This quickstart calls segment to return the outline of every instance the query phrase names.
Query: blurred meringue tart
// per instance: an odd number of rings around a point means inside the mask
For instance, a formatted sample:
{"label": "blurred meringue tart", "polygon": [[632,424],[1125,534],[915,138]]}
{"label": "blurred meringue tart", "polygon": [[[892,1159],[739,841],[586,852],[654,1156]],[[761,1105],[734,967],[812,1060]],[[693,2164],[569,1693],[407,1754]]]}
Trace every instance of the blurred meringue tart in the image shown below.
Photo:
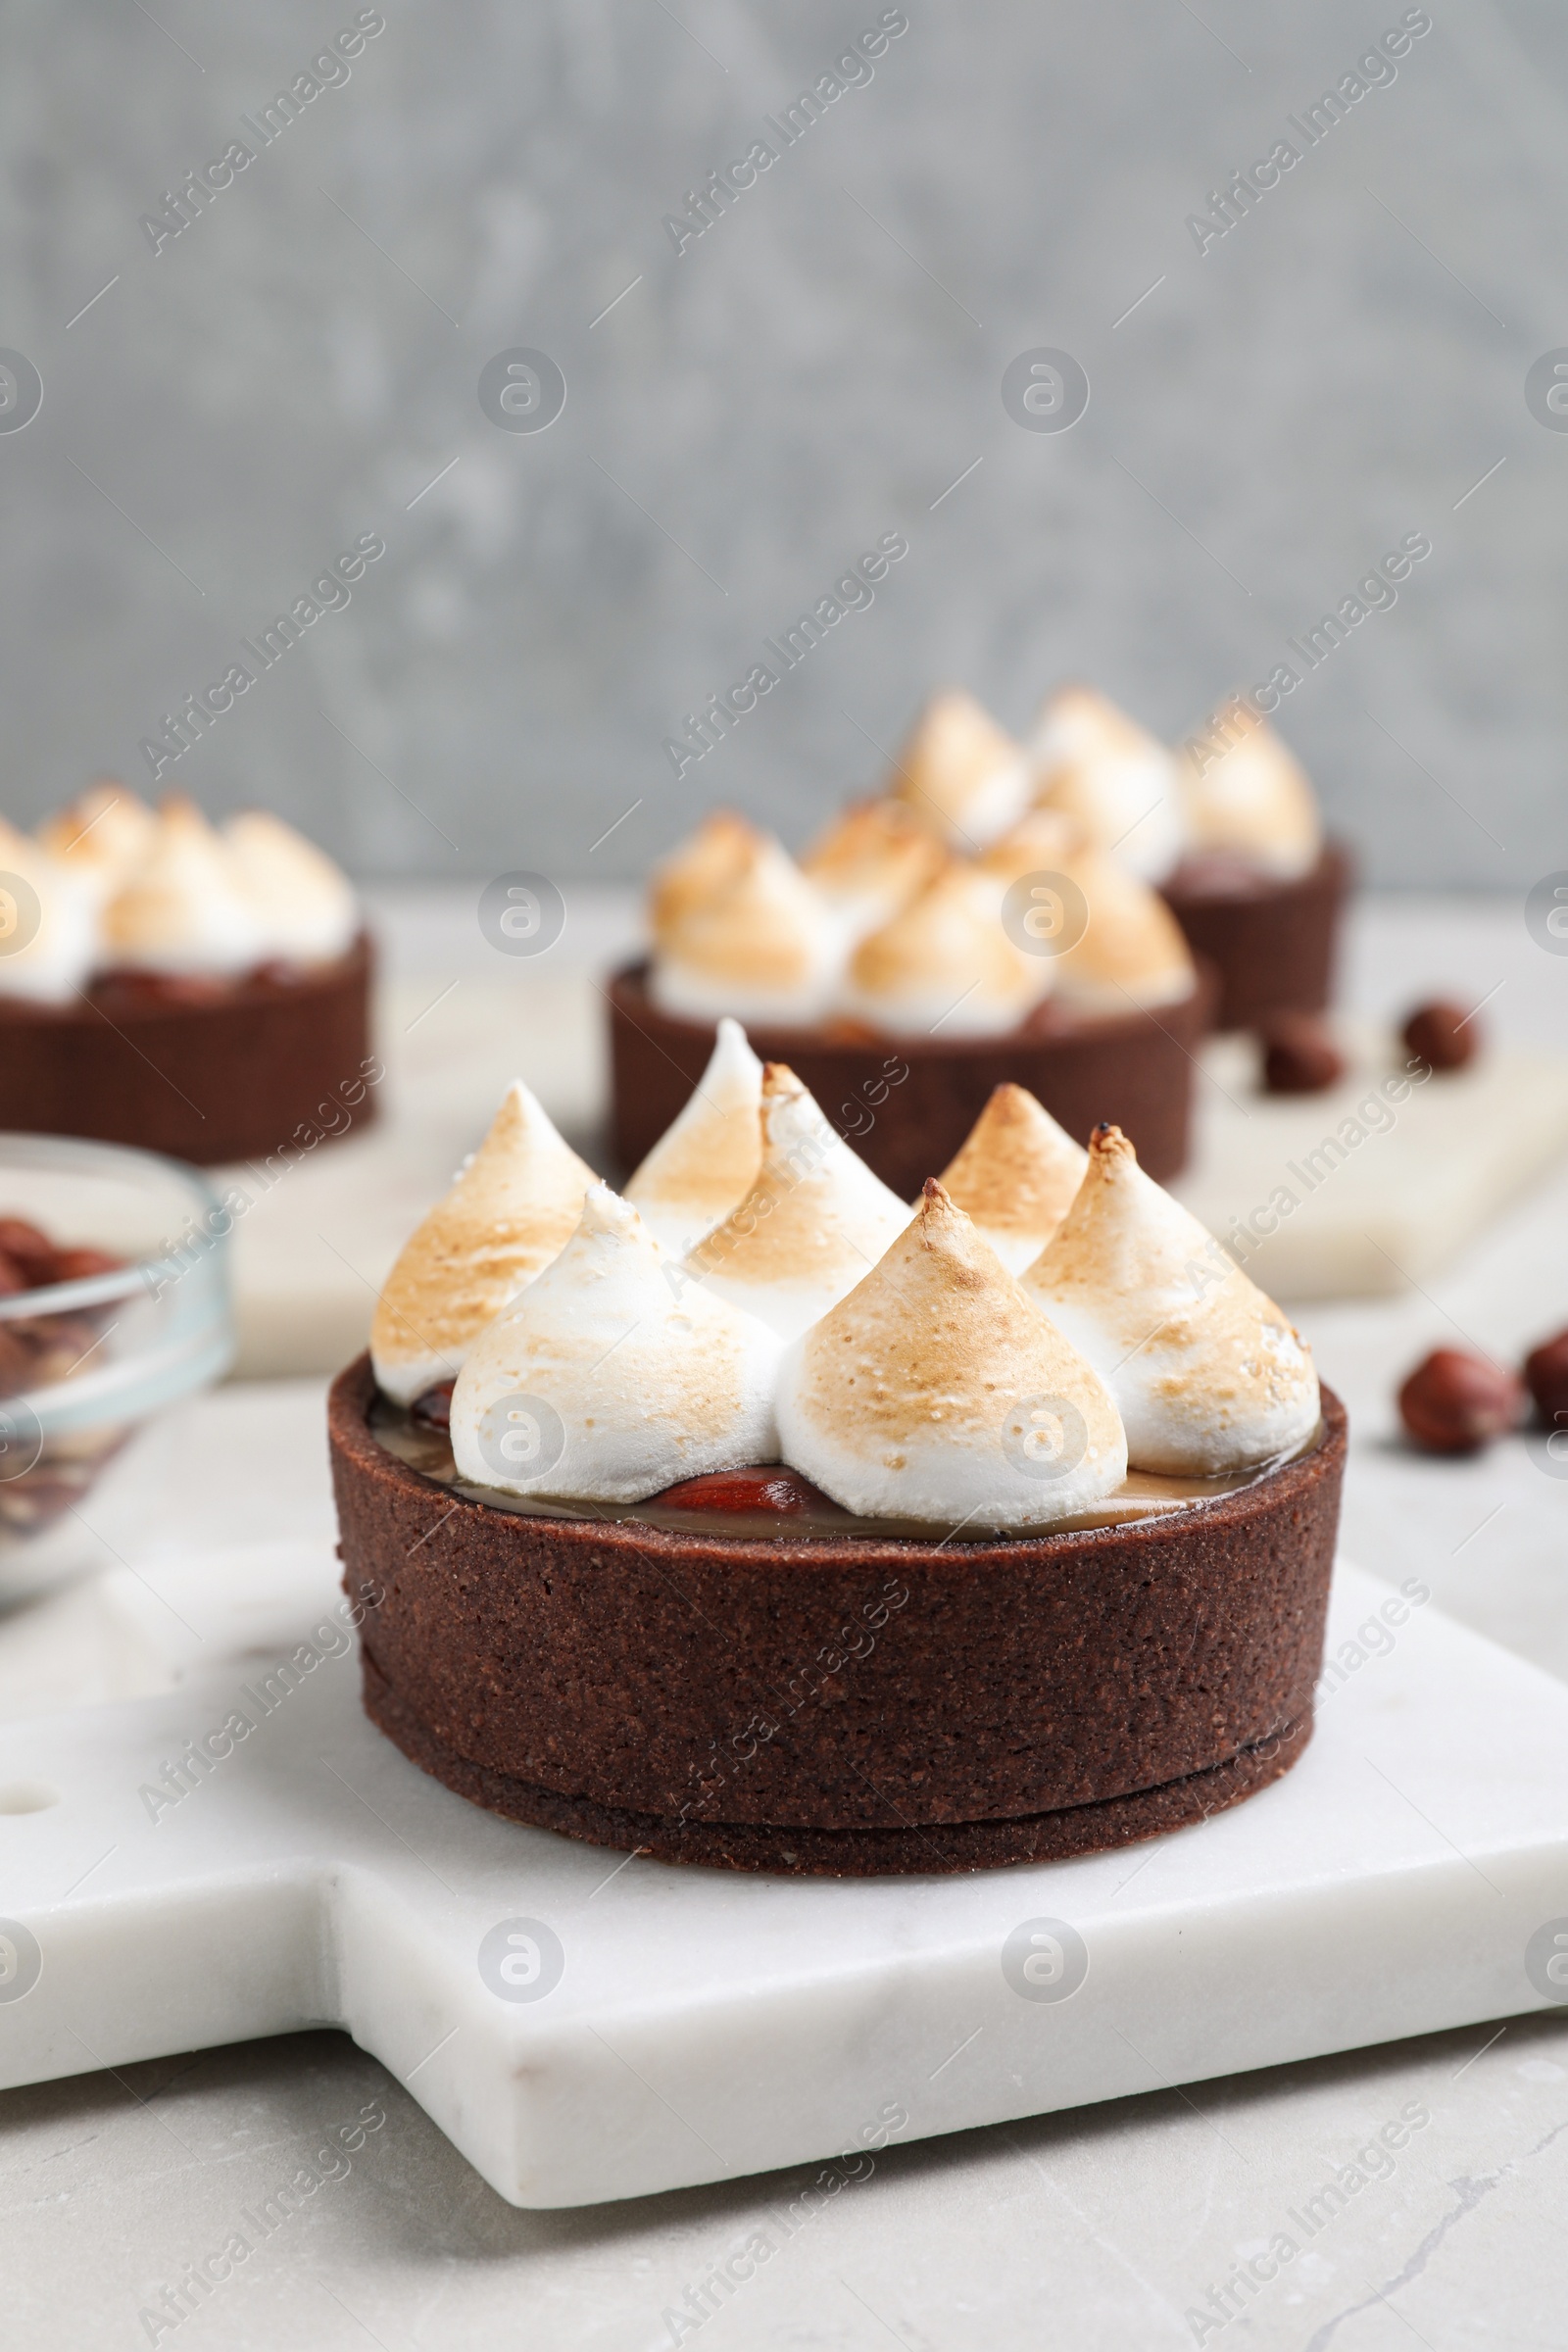
{"label": "blurred meringue tart", "polygon": [[[804,1023],[753,1018],[746,1026],[757,1054],[792,1066],[874,1172],[904,1197],[955,1154],[998,1086],[1011,1082],[1029,1091],[1081,1143],[1103,1117],[1138,1135],[1145,1163],[1162,1181],[1178,1174],[1190,1152],[1194,1058],[1207,1027],[1214,988],[1200,966],[1182,1000],[1152,1007],[1099,1011],[1049,996],[1001,1034],[892,1034],[846,1015]],[[651,993],[651,964],[639,961],[622,969],[608,983],[612,1150],[622,1167],[637,1167],[689,1102],[713,1051],[716,1023],[664,1010]]]}
{"label": "blurred meringue tart", "polygon": [[788,1062],[879,1177],[906,1197],[954,1154],[999,1084],[1025,1087],[1081,1146],[1095,1122],[1108,1118],[1138,1134],[1146,1164],[1159,1178],[1176,1174],[1187,1158],[1195,1050],[1206,1024],[1211,987],[1147,872],[1175,853],[1180,786],[1174,757],[1102,698],[1075,688],[1054,699],[1030,748],[1012,739],[969,693],[948,690],[931,698],[902,748],[882,795],[849,807],[796,862],[778,842],[732,811],[716,810],[651,874],[648,898],[651,955],[617,974],[609,988],[614,1151],[623,1167],[638,1166],[693,1096],[724,1015],[744,1021],[761,1057]]}
{"label": "blurred meringue tart", "polygon": [[[1310,1737],[1346,1449],[1346,1417],[1279,1310],[1148,1174],[1116,1129],[1097,1129],[1084,1155],[1029,1097],[1004,1089],[948,1172],[977,1216],[933,1178],[911,1213],[854,1156],[791,1070],[749,1073],[731,1036],[720,1043],[710,1120],[729,1123],[731,1207],[677,1256],[630,1203],[590,1180],[563,1248],[487,1315],[484,1212],[442,1203],[411,1242],[372,1348],[333,1384],[328,1427],[346,1580],[384,1595],[362,1627],[365,1705],[386,1736],[457,1793],[513,1819],[669,1861],[826,1876],[941,1873],[1081,1855],[1192,1824],[1258,1790],[1293,1765]],[[532,1190],[559,1226],[576,1184],[537,1120],[503,1106],[486,1184],[511,1234]],[[683,1237],[713,1209],[683,1149],[653,1157],[662,1208]],[[758,1128],[755,1162],[732,1147],[750,1117]],[[439,1359],[447,1376],[411,1398],[412,1383]]]}
{"label": "blurred meringue tart", "polygon": [[1325,839],[1311,784],[1291,752],[1252,707],[1236,698],[1222,708],[1206,736],[1190,742],[1179,760],[1187,840],[1181,858],[1158,884],[1194,953],[1213,968],[1220,985],[1214,1025],[1221,1030],[1259,1028],[1277,1012],[1322,1012],[1332,1000],[1341,920],[1354,871],[1349,851]]}
{"label": "blurred meringue tart", "polygon": [[156,812],[119,784],[101,783],[28,838],[0,823],[0,1099],[7,1128],[115,1141],[208,1165],[313,1147],[375,1117],[378,1069],[370,1043],[371,949],[349,882],[318,849],[272,815],[251,810],[217,831],[191,803],[172,795]]}
{"label": "blurred meringue tart", "polygon": [[[1154,891],[1097,848],[1074,819],[1045,809],[1024,813],[966,857],[916,819],[914,806],[935,803],[929,745],[905,779],[917,804],[892,797],[852,808],[796,866],[780,845],[727,814],[713,817],[654,875],[650,893],[651,957],[618,973],[609,986],[614,1151],[625,1167],[639,1164],[693,1096],[725,1014],[745,1021],[759,1054],[790,1064],[881,1179],[906,1196],[955,1152],[998,1085],[1011,1081],[1027,1089],[1079,1141],[1103,1117],[1136,1131],[1153,1173],[1172,1176],[1187,1158],[1194,1054],[1207,1019],[1208,990],[1169,910]],[[952,780],[939,813],[944,828],[998,805],[997,768],[971,762],[959,770],[973,787],[965,798]],[[1042,898],[1061,936],[1034,936],[1030,895]],[[953,726],[927,717],[926,730],[951,753]],[[965,756],[1001,758],[997,742],[967,743]],[[1005,771],[1006,806],[1023,770]]]}

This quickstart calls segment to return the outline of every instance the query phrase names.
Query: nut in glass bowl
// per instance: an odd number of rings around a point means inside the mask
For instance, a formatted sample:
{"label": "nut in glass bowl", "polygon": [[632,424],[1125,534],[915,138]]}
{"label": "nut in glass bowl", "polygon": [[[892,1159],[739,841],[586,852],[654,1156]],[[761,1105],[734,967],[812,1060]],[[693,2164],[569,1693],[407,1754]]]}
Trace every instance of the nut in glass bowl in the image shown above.
{"label": "nut in glass bowl", "polygon": [[115,1558],[136,1532],[126,1515],[137,1491],[150,1492],[143,1461],[149,1430],[172,1404],[220,1379],[233,1359],[234,1337],[227,1279],[227,1218],[215,1194],[193,1169],[143,1152],[60,1138],[0,1134],[0,1608]]}

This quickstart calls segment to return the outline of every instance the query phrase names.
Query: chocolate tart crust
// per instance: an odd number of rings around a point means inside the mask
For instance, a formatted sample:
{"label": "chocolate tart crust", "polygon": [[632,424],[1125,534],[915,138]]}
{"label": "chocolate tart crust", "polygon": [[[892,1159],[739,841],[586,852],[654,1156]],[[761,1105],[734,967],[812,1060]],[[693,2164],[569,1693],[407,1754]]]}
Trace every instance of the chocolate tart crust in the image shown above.
{"label": "chocolate tart crust", "polygon": [[1151,1789],[1014,1819],[901,1827],[890,1800],[886,1826],[828,1831],[706,1820],[696,1808],[683,1818],[629,1811],[552,1791],[468,1761],[443,1745],[396,1695],[367,1652],[363,1659],[365,1707],[369,1718],[415,1762],[456,1793],[507,1818],[619,1850],[639,1851],[660,1860],[792,1875],[844,1876],[939,1875],[1087,1855],[1183,1828],[1242,1801],[1291,1769],[1312,1736],[1310,1716],[1216,1767]]}
{"label": "chocolate tart crust", "polygon": [[1321,1012],[1331,1001],[1341,918],[1354,866],[1345,846],[1329,843],[1314,870],[1295,881],[1265,883],[1254,892],[1211,891],[1184,886],[1180,869],[1161,889],[1195,955],[1212,966],[1219,979],[1219,999],[1213,1026],[1223,1031],[1256,1027],[1275,1012]]}
{"label": "chocolate tart crust", "polygon": [[[1215,984],[1202,971],[1192,996],[1152,1011],[1080,1015],[1049,1002],[1017,1031],[1002,1037],[907,1039],[833,1024],[800,1028],[776,1024],[747,1025],[751,1044],[761,1059],[787,1062],[863,1159],[901,1198],[911,1198],[956,1155],[997,1085],[1010,1080],[1029,1089],[1063,1127],[1083,1144],[1097,1123],[1110,1120],[1135,1139],[1141,1165],[1159,1182],[1176,1174],[1188,1159],[1194,1056],[1210,1017]],[[688,1102],[713,1050],[716,1026],[678,1018],[657,1008],[648,993],[646,964],[618,972],[609,985],[613,1151],[627,1172],[639,1163]]]}
{"label": "chocolate tart crust", "polygon": [[367,1710],[415,1762],[474,1802],[592,1841],[730,1867],[853,1875],[961,1870],[1084,1853],[1165,1831],[1240,1800],[1290,1767],[1310,1736],[1346,1449],[1345,1410],[1327,1390],[1320,1445],[1250,1487],[1164,1520],[1057,1536],[927,1544],[892,1540],[735,1540],[607,1521],[529,1518],[467,1500],[385,1453],[367,1426],[374,1380],[363,1355],[332,1385],[329,1435],[346,1580],[355,1591],[371,1579],[384,1595],[362,1627]]}
{"label": "chocolate tart crust", "polygon": [[140,1148],[205,1165],[261,1157],[283,1149],[321,1106],[346,1114],[357,1131],[376,1116],[376,1090],[365,1090],[356,1108],[342,1103],[340,1090],[362,1079],[370,1051],[370,993],[374,959],[369,936],[362,934],[345,956],[292,978],[259,974],[237,980],[210,1003],[157,1002],[109,977],[68,1007],[0,1003],[0,1123],[8,1130],[82,1137]]}

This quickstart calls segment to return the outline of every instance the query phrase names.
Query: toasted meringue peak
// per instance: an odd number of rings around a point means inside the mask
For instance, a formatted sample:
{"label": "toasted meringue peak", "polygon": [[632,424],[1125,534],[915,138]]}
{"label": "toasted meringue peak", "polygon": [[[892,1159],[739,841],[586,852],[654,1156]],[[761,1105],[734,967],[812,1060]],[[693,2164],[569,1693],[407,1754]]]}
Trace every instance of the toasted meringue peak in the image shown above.
{"label": "toasted meringue peak", "polygon": [[360,918],[355,894],[345,875],[325,854],[274,814],[253,809],[234,816],[223,828],[223,837],[261,935],[263,956],[305,962],[332,961],[347,953],[359,930]]}
{"label": "toasted meringue peak", "polygon": [[1187,745],[1181,761],[1181,780],[1192,846],[1196,853],[1231,852],[1275,879],[1294,879],[1313,869],[1322,851],[1322,827],[1314,793],[1303,769],[1264,718],[1238,698],[1225,705],[1206,735]]}
{"label": "toasted meringue peak", "polygon": [[1030,799],[1029,765],[1021,746],[1008,735],[974,697],[962,690],[949,690],[929,701],[904,746],[895,768],[894,791],[919,820],[958,847],[974,852],[1000,835],[1022,813]]}
{"label": "toasted meringue peak", "polygon": [[977,873],[995,879],[1003,889],[1028,872],[1060,870],[1068,859],[1083,853],[1089,843],[1084,828],[1064,811],[1036,806],[984,851],[976,862]]}
{"label": "toasted meringue peak", "polygon": [[945,858],[940,842],[904,803],[890,797],[867,801],[851,807],[812,846],[802,861],[803,869],[842,923],[847,948],[897,914],[941,868]]}
{"label": "toasted meringue peak", "polygon": [[760,1167],[756,1183],[737,1208],[701,1243],[686,1261],[687,1271],[789,1339],[798,1334],[854,1287],[882,1254],[912,1213],[836,1134],[797,1076],[782,1064],[768,1064],[763,1071]]}
{"label": "toasted meringue peak", "polygon": [[731,810],[717,809],[709,813],[690,837],[653,869],[649,887],[649,922],[655,941],[660,943],[695,908],[704,904],[734,876],[763,837],[745,819]]}
{"label": "toasted meringue peak", "polygon": [[1178,862],[1183,845],[1183,814],[1174,755],[1108,699],[1088,686],[1071,685],[1053,695],[1044,706],[1031,746],[1038,796],[1046,806],[1061,810],[1082,824],[1095,846],[1117,857],[1129,871],[1150,882],[1162,880]]}
{"label": "toasted meringue peak", "polygon": [[639,1501],[682,1480],[777,1458],[772,1396],[780,1340],[765,1326],[696,1282],[681,1282],[631,1205],[596,1183],[583,1201],[580,1221],[554,1262],[478,1337],[457,1381],[450,1411],[453,1453],[462,1477],[493,1488],[623,1504]]}
{"label": "toasted meringue peak", "polygon": [[1116,1407],[1102,1379],[1026,1295],[937,1182],[929,1181],[916,1218],[856,1289],[787,1348],[779,1369],[777,1411],[783,1458],[847,1508],[862,1516],[906,1518],[991,1529],[1048,1526],[1089,1509],[1122,1484],[1128,1452]]}
{"label": "toasted meringue peak", "polygon": [[1149,1008],[1187,998],[1197,983],[1191,953],[1174,914],[1155,892],[1105,853],[1087,847],[1062,860],[1059,869],[1080,891],[1088,921],[1079,939],[1054,959],[1057,992],[1063,1001],[1093,1011],[1125,1012],[1135,1008]]}
{"label": "toasted meringue peak", "polygon": [[42,845],[87,886],[99,904],[131,876],[156,840],[159,822],[153,810],[123,784],[112,779],[101,779],[37,829]]}
{"label": "toasted meringue peak", "polygon": [[520,1080],[513,1082],[487,1134],[447,1193],[416,1228],[392,1268],[371,1322],[371,1356],[378,1386],[390,1398],[409,1403],[426,1389],[454,1377],[475,1339],[514,1297],[557,1255],[577,1225],[586,1192],[600,1180],[563,1140],[537,1099]]}
{"label": "toasted meringue peak", "polygon": [[1088,1165],[1088,1153],[1053,1119],[1031,1093],[1011,1082],[997,1086],[974,1127],[939,1181],[951,1201],[970,1218],[976,1231],[1014,1276],[1032,1263],[1065,1216]]}
{"label": "toasted meringue peak", "polygon": [[1305,1443],[1319,1421],[1319,1393],[1309,1350],[1271,1300],[1258,1291],[1201,1225],[1139,1168],[1133,1147],[1115,1127],[1102,1127],[1091,1139],[1088,1170],[1075,1201],[1054,1239],[1022,1278],[1023,1286],[1104,1378],[1121,1410],[1132,1467],[1152,1472],[1213,1475],[1253,1467]]}
{"label": "toasted meringue peak", "polygon": [[262,930],[224,843],[192,802],[172,794],[162,804],[150,847],[129,880],[109,900],[102,918],[104,958],[108,964],[176,974],[223,976],[249,969],[265,956]]}
{"label": "toasted meringue peak", "polygon": [[96,898],[92,888],[39,843],[0,819],[0,997],[57,1004],[72,1001],[84,986],[96,961]]}
{"label": "toasted meringue peak", "polygon": [[893,1035],[923,1035],[938,1032],[945,1038],[1002,1034],[1014,1030],[1055,978],[1051,958],[1020,956],[1005,933],[992,891],[977,886],[973,869],[952,860],[899,915],[860,943],[850,961],[843,999],[849,1010]]}
{"label": "toasted meringue peak", "polygon": [[677,1117],[642,1162],[625,1187],[625,1197],[638,1210],[648,1230],[669,1255],[680,1258],[738,1205],[758,1179],[761,1156],[760,1118],[762,1068],[739,1022],[726,1016],[717,1021],[717,1041],[701,1081]]}
{"label": "toasted meringue peak", "polygon": [[739,862],[714,892],[667,925],[658,945],[650,985],[655,1004],[677,1016],[706,1022],[727,1012],[744,1021],[812,1022],[825,1011],[838,960],[835,929],[819,897],[776,840],[757,834],[743,850]]}

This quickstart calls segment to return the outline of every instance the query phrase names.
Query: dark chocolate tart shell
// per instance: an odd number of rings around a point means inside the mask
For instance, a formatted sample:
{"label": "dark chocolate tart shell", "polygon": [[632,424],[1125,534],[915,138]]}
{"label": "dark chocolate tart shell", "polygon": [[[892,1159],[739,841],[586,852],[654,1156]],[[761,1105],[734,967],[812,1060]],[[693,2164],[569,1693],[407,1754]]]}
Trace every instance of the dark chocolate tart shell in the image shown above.
{"label": "dark chocolate tart shell", "polygon": [[1261,880],[1251,889],[1209,887],[1179,869],[1161,890],[1195,954],[1213,967],[1219,978],[1219,1000],[1213,1026],[1222,1031],[1255,1028],[1278,1012],[1320,1013],[1331,1002],[1342,911],[1353,875],[1352,859],[1345,846],[1330,843],[1312,872],[1290,882]]}
{"label": "dark chocolate tart shell", "polygon": [[[6,1129],[87,1138],[133,1146],[203,1165],[265,1157],[291,1143],[299,1126],[346,1119],[358,1130],[375,1117],[377,1096],[363,1084],[370,1044],[371,943],[363,933],[348,954],[328,964],[284,974],[266,971],[226,983],[206,1002],[177,1002],[129,981],[108,977],[67,1007],[0,1001],[0,1122]],[[358,1087],[358,1105],[344,1103],[341,1091]]]}
{"label": "dark chocolate tart shell", "polygon": [[362,1627],[366,1710],[409,1757],[451,1788],[493,1811],[597,1843],[728,1868],[850,1876],[948,1872],[1085,1854],[1177,1828],[1243,1799],[1290,1768],[1310,1736],[1346,1453],[1345,1410],[1325,1390],[1321,1442],[1246,1489],[1169,1517],[1077,1533],[928,1544],[897,1539],[813,1541],[679,1534],[612,1520],[525,1517],[463,1497],[384,1451],[368,1425],[374,1378],[365,1356],[338,1375],[329,1398],[329,1437],[346,1585],[382,1594]]}
{"label": "dark chocolate tart shell", "polygon": [[[956,1155],[997,1085],[1010,1080],[1030,1090],[1066,1131],[1085,1144],[1097,1122],[1111,1121],[1136,1140],[1141,1165],[1159,1182],[1177,1174],[1188,1158],[1194,1055],[1210,1018],[1214,984],[1203,974],[1190,998],[1148,1011],[1087,1015],[1048,1002],[1026,1024],[1004,1037],[903,1039],[842,1024],[806,1027],[749,1023],[750,1044],[762,1059],[787,1062],[874,1172],[903,1198],[911,1198]],[[676,1017],[657,1008],[648,993],[645,964],[616,973],[607,992],[611,1032],[613,1151],[627,1172],[638,1164],[687,1102],[713,1050],[716,1026]]]}

